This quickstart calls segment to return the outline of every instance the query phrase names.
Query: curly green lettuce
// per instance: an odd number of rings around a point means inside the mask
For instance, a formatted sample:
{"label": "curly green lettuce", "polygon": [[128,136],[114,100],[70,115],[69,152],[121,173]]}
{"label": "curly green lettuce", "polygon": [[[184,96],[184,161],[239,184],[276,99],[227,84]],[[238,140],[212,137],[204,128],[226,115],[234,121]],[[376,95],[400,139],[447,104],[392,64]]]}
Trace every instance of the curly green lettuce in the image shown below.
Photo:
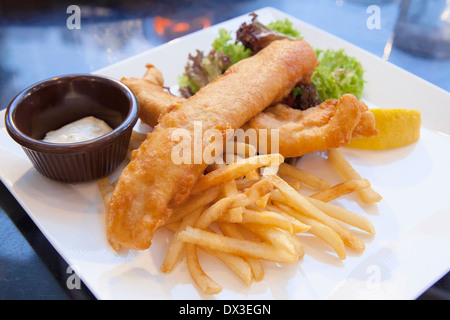
{"label": "curly green lettuce", "polygon": [[240,43],[234,43],[230,32],[225,29],[221,28],[219,31],[219,36],[213,41],[212,45],[213,49],[217,51],[217,52],[221,52],[227,56],[231,59],[231,65],[241,60],[249,57],[252,55],[252,51],[246,48]]}
{"label": "curly green lettuce", "polygon": [[231,33],[224,29],[219,29],[219,36],[212,42],[212,49],[206,57],[203,52],[198,49],[196,56],[189,55],[187,64],[186,64],[184,73],[178,77],[178,82],[182,96],[187,98],[196,93],[199,89],[215,79],[215,78],[224,73],[229,66],[252,55],[251,50],[244,47],[242,44],[233,42],[230,34]]}
{"label": "curly green lettuce", "polygon": [[273,41],[285,39],[293,40],[299,37],[300,33],[292,27],[292,23],[288,20],[278,20],[267,25],[264,24],[259,21],[256,14],[251,14],[252,18],[251,23],[243,23],[236,32],[236,39],[246,48],[250,49],[253,54],[258,52],[267,46]]}
{"label": "curly green lettuce", "polygon": [[[277,20],[266,25],[259,22],[256,14],[252,14],[253,18],[250,24],[243,23],[236,33],[236,42],[230,32],[224,29],[219,29],[219,36],[213,40],[211,52],[206,56],[198,50],[196,56],[190,55],[184,73],[179,77],[180,93],[187,98],[193,95],[202,87],[224,72],[229,66],[258,52],[275,40],[301,38],[300,32],[294,28],[291,20]],[[339,99],[343,94],[350,93],[355,95],[358,99],[361,97],[364,86],[364,71],[359,61],[345,53],[343,49],[339,50],[324,50],[317,49],[316,53],[320,64],[312,75],[311,84],[298,84],[284,102],[294,108],[304,109],[314,106],[327,99]]]}
{"label": "curly green lettuce", "polygon": [[325,50],[325,51],[317,49],[316,52],[320,64],[316,69],[312,76],[311,81],[315,84],[319,98],[323,100],[330,99],[337,99],[344,94],[349,93],[354,94],[358,99],[361,97],[364,86],[364,82],[363,78],[364,72],[363,67],[357,59],[346,54],[343,49],[337,50]]}
{"label": "curly green lettuce", "polygon": [[292,22],[286,18],[285,20],[277,20],[268,24],[267,26],[268,28],[273,30],[295,38],[301,38],[301,35],[299,31],[293,27]]}
{"label": "curly green lettuce", "polygon": [[224,72],[231,63],[230,58],[223,53],[213,50],[205,57],[203,51],[197,50],[197,55],[193,55],[189,54],[187,64],[186,64],[184,73],[178,77],[178,82],[182,96],[187,98],[196,93],[199,89],[212,81]]}

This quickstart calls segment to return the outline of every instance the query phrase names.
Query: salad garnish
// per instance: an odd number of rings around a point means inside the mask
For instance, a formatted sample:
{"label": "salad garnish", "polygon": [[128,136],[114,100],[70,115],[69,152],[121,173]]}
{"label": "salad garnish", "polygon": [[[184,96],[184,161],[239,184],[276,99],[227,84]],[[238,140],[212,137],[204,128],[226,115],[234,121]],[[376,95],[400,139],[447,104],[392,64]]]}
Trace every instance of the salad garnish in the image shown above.
{"label": "salad garnish", "polygon": [[[198,49],[196,56],[189,55],[185,71],[179,78],[180,93],[186,98],[192,96],[203,86],[212,81],[216,77],[224,73],[229,66],[258,52],[275,40],[301,38],[301,32],[294,28],[291,21],[287,19],[274,21],[265,25],[258,20],[256,13],[251,13],[252,19],[250,23],[243,23],[236,32],[236,38],[234,42],[230,31],[219,29],[219,36],[213,41],[211,51],[205,56],[203,52]],[[343,49],[337,50],[329,49],[325,50],[316,49],[317,58],[320,63],[313,74],[309,84],[298,84],[282,102],[293,108],[303,110],[315,106],[328,99],[337,99],[345,93],[354,94],[358,99],[361,97],[364,86],[364,70],[361,64],[357,59],[346,54]]]}

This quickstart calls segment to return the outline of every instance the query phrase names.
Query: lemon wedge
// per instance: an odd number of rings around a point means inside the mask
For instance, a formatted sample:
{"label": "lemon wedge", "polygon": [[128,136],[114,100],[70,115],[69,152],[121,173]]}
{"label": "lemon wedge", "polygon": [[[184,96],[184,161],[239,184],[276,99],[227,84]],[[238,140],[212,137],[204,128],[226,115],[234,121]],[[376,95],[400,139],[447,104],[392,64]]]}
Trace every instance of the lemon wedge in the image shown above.
{"label": "lemon wedge", "polygon": [[377,108],[369,110],[374,114],[376,122],[376,127],[379,131],[378,135],[374,137],[365,137],[352,140],[347,146],[360,149],[381,150],[396,148],[408,145],[418,140],[420,136],[421,120],[421,115],[418,110],[408,109],[379,109]]}

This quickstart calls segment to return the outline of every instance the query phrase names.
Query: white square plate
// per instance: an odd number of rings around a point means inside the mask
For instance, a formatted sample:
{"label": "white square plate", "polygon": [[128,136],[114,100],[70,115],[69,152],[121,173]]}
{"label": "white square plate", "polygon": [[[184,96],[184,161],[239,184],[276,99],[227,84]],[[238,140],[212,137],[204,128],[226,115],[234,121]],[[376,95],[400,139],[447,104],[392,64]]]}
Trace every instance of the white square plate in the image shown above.
{"label": "white square plate", "polygon": [[[307,255],[295,265],[280,265],[264,262],[266,278],[247,287],[219,262],[205,255],[200,256],[206,271],[225,288],[215,299],[414,299],[448,271],[450,264],[450,199],[448,190],[450,147],[450,94],[344,41],[270,7],[255,11],[263,23],[286,18],[290,19],[305,39],[315,48],[342,48],[360,60],[366,71],[365,77],[367,81],[363,98],[370,106],[412,108],[421,110],[423,121],[421,140],[404,148],[379,152],[342,148],[347,158],[384,198],[380,203],[368,207],[349,195],[338,203],[368,217],[378,231],[374,237],[354,230],[366,242],[366,249],[362,255],[349,251],[346,260],[340,261],[329,247],[316,238],[303,236]],[[130,251],[119,254],[113,251],[106,241],[104,223],[104,208],[95,182],[78,184],[62,184],[46,179],[34,169],[22,150],[7,134],[2,120],[0,128],[0,174],[3,182],[51,243],[98,299],[208,299],[193,285],[185,263],[180,263],[171,274],[162,274],[159,270],[170,236],[167,231],[157,231],[151,249],[144,251]],[[166,86],[176,85],[178,75],[184,70],[188,54],[198,49],[208,51],[220,27],[235,31],[242,22],[251,20],[245,15],[178,39],[96,72],[119,79],[123,77],[142,77],[146,63],[152,63],[163,72]],[[304,156],[300,165],[332,181],[337,181],[337,177],[326,161],[318,154]]]}

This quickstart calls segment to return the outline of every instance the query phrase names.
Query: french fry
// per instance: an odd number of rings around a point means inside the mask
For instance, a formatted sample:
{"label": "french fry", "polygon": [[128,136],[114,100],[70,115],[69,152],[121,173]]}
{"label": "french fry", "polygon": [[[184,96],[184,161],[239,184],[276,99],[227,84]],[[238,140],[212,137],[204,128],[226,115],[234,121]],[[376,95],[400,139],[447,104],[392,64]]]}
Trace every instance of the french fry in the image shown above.
{"label": "french fry", "polygon": [[334,250],[338,256],[342,260],[346,260],[346,253],[344,243],[338,233],[334,230],[328,226],[313,218],[308,217],[285,205],[281,203],[275,202],[275,205],[286,212],[302,222],[310,226],[309,232],[314,235],[328,243]]}
{"label": "french fry", "polygon": [[242,190],[250,187],[257,182],[256,180],[252,180],[245,178],[241,178],[243,179],[238,179],[234,180],[238,189],[238,190]]}
{"label": "french fry", "polygon": [[160,268],[161,271],[165,273],[171,272],[176,264],[179,260],[179,258],[184,250],[185,246],[184,242],[179,240],[178,235],[183,230],[188,226],[192,226],[196,221],[200,215],[203,211],[203,208],[198,208],[191,213],[185,216],[181,222],[179,227],[175,234],[174,234],[170,244],[168,248],[163,262]]}
{"label": "french fry", "polygon": [[267,204],[270,197],[270,193],[268,193],[257,200],[255,201],[255,205],[260,208],[263,209],[265,208]]}
{"label": "french fry", "polygon": [[[259,173],[258,175],[257,169],[255,169],[250,171],[245,174],[245,178],[246,178],[250,180],[259,180],[260,178]],[[244,158],[237,154],[235,158],[237,163],[237,161],[242,161]]]}
{"label": "french fry", "polygon": [[202,247],[203,250],[214,256],[220,260],[229,267],[231,271],[237,275],[246,285],[246,286],[250,286],[252,279],[252,271],[250,266],[248,262],[242,257],[227,253],[219,251],[215,251],[208,248]]}
{"label": "french fry", "polygon": [[[344,179],[348,180],[353,179],[361,179],[360,175],[345,158],[342,154],[338,149],[328,149],[327,151],[328,159],[338,172],[342,175]],[[367,203],[375,203],[381,201],[382,197],[376,191],[371,188],[373,187],[369,187],[357,191],[362,200]]]}
{"label": "french fry", "polygon": [[290,206],[297,210],[301,213],[317,220],[329,226],[337,232],[344,242],[344,244],[359,252],[364,251],[366,245],[362,241],[349,231],[342,226],[335,220],[324,213],[308,201],[305,197],[300,194],[279,177],[273,174],[267,174],[265,178],[269,179],[286,199]]}
{"label": "french fry", "polygon": [[305,253],[305,251],[301,242],[300,239],[297,238],[295,234],[287,232],[286,230],[279,230],[285,234],[285,235],[289,240],[293,246],[295,251],[299,258],[300,259],[302,259],[304,257]]}
{"label": "french fry", "polygon": [[205,170],[205,173],[208,173],[218,169],[227,165],[223,163],[212,162],[214,163],[209,164]]}
{"label": "french fry", "polygon": [[300,191],[300,190],[302,186],[302,182],[299,181],[299,180],[286,176],[279,174],[278,174],[281,178],[287,182],[291,187],[298,191]]}
{"label": "french fry", "polygon": [[271,191],[273,187],[269,181],[264,179],[259,181],[252,186],[243,193],[239,193],[236,195],[230,197],[226,197],[221,199],[216,202],[210,207],[200,216],[195,225],[196,227],[201,229],[205,229],[214,221],[218,220],[222,214],[226,211],[238,207],[244,207],[254,202],[263,196]]}
{"label": "french fry", "polygon": [[367,232],[371,234],[375,234],[375,229],[372,223],[366,218],[356,213],[341,207],[315,199],[307,198],[311,203],[328,215],[336,219],[353,226]]}
{"label": "french fry", "polygon": [[215,187],[207,190],[203,193],[196,196],[191,197],[181,206],[170,210],[169,217],[167,224],[172,223],[180,220],[186,215],[194,211],[199,208],[203,207],[213,202],[218,196],[220,192],[220,187]]}
{"label": "french fry", "polygon": [[243,224],[242,226],[252,232],[281,250],[285,250],[294,255],[297,255],[296,249],[284,232],[282,232],[278,229],[259,224]]}
{"label": "french fry", "polygon": [[244,208],[242,207],[238,207],[230,209],[229,210],[222,213],[219,219],[222,221],[225,221],[235,223],[242,223],[243,217]]}
{"label": "french fry", "polygon": [[274,212],[268,211],[267,210],[263,211],[257,211],[249,209],[245,209],[242,218],[242,223],[246,223],[263,225],[272,227],[273,228],[279,228],[285,230],[289,232],[293,232],[293,228],[290,221],[284,217]]}
{"label": "french fry", "polygon": [[251,187],[244,191],[244,194],[248,197],[249,201],[246,205],[248,205],[257,201],[262,197],[269,193],[273,190],[273,185],[269,180],[265,179],[261,179],[261,180],[252,185]]}
{"label": "french fry", "polygon": [[275,201],[283,202],[287,202],[288,200],[282,195],[278,189],[275,189],[271,191],[270,196],[270,200]]}
{"label": "french fry", "polygon": [[242,159],[244,159],[237,154],[233,153],[224,153],[223,155],[222,153],[222,158],[224,162],[225,163],[221,166],[223,167],[227,166],[227,165],[235,163]]}
{"label": "french fry", "polygon": [[201,177],[197,182],[191,194],[196,195],[201,193],[210,188],[221,184],[228,181],[236,179],[245,175],[246,173],[264,166],[273,165],[277,165],[283,162],[284,159],[282,155],[278,154],[271,154],[267,155],[262,155],[246,158],[213,171]]}
{"label": "french fry", "polygon": [[241,256],[265,260],[282,263],[295,263],[298,259],[298,255],[292,254],[285,250],[280,250],[276,247],[270,244],[246,240],[237,239],[221,235],[211,232],[196,228],[188,227],[179,234],[181,240],[193,244],[200,246]]}
{"label": "french fry", "polygon": [[233,153],[239,155],[250,157],[254,156],[258,153],[256,149],[253,145],[242,142],[238,142],[229,140],[226,143],[226,147],[225,149],[227,153]]}
{"label": "french fry", "polygon": [[[220,225],[220,229],[224,235],[230,237],[242,240],[246,240],[243,234],[241,233],[236,224],[230,223],[226,223],[222,222]],[[244,258],[248,263],[251,269],[253,277],[257,281],[261,281],[264,276],[264,268],[259,260],[254,258],[244,257]]]}
{"label": "french fry", "polygon": [[203,212],[203,213],[196,222],[195,225],[196,228],[205,229],[213,222],[219,219],[221,215],[228,210],[233,208],[231,207],[236,198],[246,198],[245,194],[240,194],[234,197],[229,197],[223,198],[214,203],[213,205]]}
{"label": "french fry", "polygon": [[228,181],[223,184],[223,192],[227,197],[233,196],[239,193],[239,191],[236,185],[235,179],[230,181]]}
{"label": "french fry", "polygon": [[[230,209],[222,214],[227,216],[228,221],[233,222],[241,222],[242,220],[242,214],[245,208],[241,207],[237,207],[235,208]],[[229,197],[237,195],[239,192],[236,185],[235,180],[233,180],[226,182],[223,186],[223,191],[224,195]]]}
{"label": "french fry", "polygon": [[[280,154],[267,154],[255,145],[237,141],[233,138],[225,142],[219,154],[214,153],[215,161],[208,165],[190,193],[189,198],[181,205],[167,208],[167,221],[163,227],[174,233],[159,270],[165,274],[173,271],[183,253],[186,253],[186,264],[194,283],[206,295],[218,294],[223,290],[222,286],[209,276],[203,269],[198,257],[198,249],[202,250],[223,262],[246,286],[250,286],[253,280],[262,281],[265,271],[261,260],[279,263],[295,263],[306,255],[302,240],[307,238],[299,234],[308,232],[321,240],[332,249],[341,260],[346,259],[347,246],[358,252],[365,251],[365,243],[352,233],[353,227],[375,235],[375,228],[367,218],[329,202],[349,193],[356,192],[365,203],[375,203],[383,198],[371,188],[371,183],[357,172],[338,149],[327,149],[329,162],[343,178],[344,182],[334,185],[317,175],[293,165],[295,158],[286,159]],[[98,186],[106,211],[110,204],[110,200],[118,180],[111,183],[108,179],[99,179]],[[127,156],[131,160],[148,134],[132,130]],[[311,196],[305,196],[303,190],[305,186],[314,192]]]}
{"label": "french fry", "polygon": [[245,177],[250,180],[259,180],[260,178],[260,177],[257,171],[256,170],[252,170],[245,174]]}
{"label": "french fry", "polygon": [[198,260],[197,250],[195,245],[188,243],[186,246],[186,260],[188,268],[192,278],[197,285],[204,294],[208,295],[212,295],[220,293],[224,289],[205,273],[200,264]]}
{"label": "french fry", "polygon": [[[225,164],[213,164],[209,166],[192,191],[188,200],[181,206],[169,209],[169,218],[165,226],[174,233],[160,269],[164,273],[171,272],[180,259],[182,252],[186,251],[186,262],[193,281],[204,294],[213,295],[222,291],[222,287],[203,271],[198,259],[197,253],[198,247],[220,260],[249,287],[253,279],[261,281],[265,273],[261,260],[283,263],[294,263],[305,256],[305,250],[301,240],[296,234],[308,232],[328,243],[341,260],[346,259],[346,245],[358,252],[364,251],[366,245],[340,222],[372,234],[376,232],[371,222],[367,218],[328,202],[350,193],[357,191],[363,201],[370,203],[380,201],[381,197],[372,189],[369,181],[361,177],[337,149],[328,150],[329,161],[346,181],[334,185],[314,174],[284,162],[284,158],[279,154],[257,154],[254,146],[245,143],[227,142],[227,152],[218,156],[225,158]],[[104,178],[97,182],[106,210],[115,185]],[[133,132],[131,137],[129,151],[137,148],[148,134]],[[300,193],[303,184],[318,191],[308,197]],[[222,234],[217,233],[209,228],[213,222],[217,222]],[[249,231],[244,235],[239,228]]]}
{"label": "french fry", "polygon": [[321,190],[330,187],[331,184],[325,180],[309,172],[302,169],[296,167],[287,163],[281,163],[278,170],[279,174],[295,179],[315,189]]}
{"label": "french fry", "polygon": [[316,199],[321,201],[328,202],[338,198],[341,196],[370,187],[370,182],[366,179],[351,179],[344,182],[337,184],[326,189],[324,189],[310,196],[310,198]]}
{"label": "french fry", "polygon": [[295,234],[306,232],[310,229],[310,226],[293,217],[293,216],[288,214],[276,206],[272,205],[268,205],[266,210],[269,210],[278,214],[287,219],[291,223],[292,229],[292,233]]}

